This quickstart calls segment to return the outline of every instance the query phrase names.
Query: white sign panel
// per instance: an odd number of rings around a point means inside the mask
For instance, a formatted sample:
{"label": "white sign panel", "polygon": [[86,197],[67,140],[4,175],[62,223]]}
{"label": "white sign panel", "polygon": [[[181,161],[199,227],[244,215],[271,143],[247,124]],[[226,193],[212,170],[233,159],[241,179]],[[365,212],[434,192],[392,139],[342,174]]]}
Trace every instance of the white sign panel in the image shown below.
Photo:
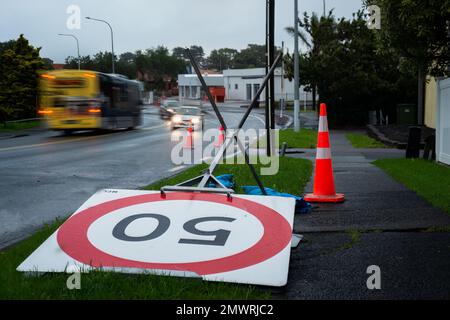
{"label": "white sign panel", "polygon": [[176,192],[170,192],[163,195],[156,191],[103,190],[96,193],[84,204],[48,239],[17,268],[18,271],[59,272],[78,270],[85,272],[99,268],[110,271],[129,273],[137,273],[148,272],[176,276],[201,277],[205,280],[254,284],[273,286],[282,286],[286,284],[289,264],[295,200],[289,198],[261,196],[234,195],[230,199],[226,195]]}

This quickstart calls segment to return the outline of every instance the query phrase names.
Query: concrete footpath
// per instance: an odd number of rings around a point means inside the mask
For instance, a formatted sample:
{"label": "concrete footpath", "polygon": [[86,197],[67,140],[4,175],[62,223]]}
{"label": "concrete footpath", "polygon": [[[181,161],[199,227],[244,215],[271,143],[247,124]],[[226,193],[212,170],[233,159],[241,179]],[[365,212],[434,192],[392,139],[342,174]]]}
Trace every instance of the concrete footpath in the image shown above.
{"label": "concrete footpath", "polygon": [[[394,180],[383,171],[370,163],[376,159],[404,157],[404,150],[390,149],[355,149],[350,145],[342,131],[331,131],[331,140],[336,188],[339,193],[346,193],[346,202],[342,204],[326,204],[314,205],[313,213],[295,217],[294,232],[305,235],[305,240],[292,253],[288,285],[277,294],[280,298],[297,299],[450,299],[450,232],[432,232],[437,227],[450,226],[450,217],[440,210],[432,206],[413,192]],[[368,290],[366,283],[367,279],[370,275],[366,273],[367,267],[375,264],[381,268],[381,290]],[[291,156],[306,158],[314,161],[315,150],[303,150],[304,153]],[[305,191],[313,191],[313,182],[311,180]]]}

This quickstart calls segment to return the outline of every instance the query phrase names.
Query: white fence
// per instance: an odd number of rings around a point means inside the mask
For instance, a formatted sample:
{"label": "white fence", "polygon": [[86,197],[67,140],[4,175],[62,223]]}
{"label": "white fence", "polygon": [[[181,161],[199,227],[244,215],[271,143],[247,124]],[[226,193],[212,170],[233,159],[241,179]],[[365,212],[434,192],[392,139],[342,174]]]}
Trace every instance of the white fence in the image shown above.
{"label": "white fence", "polygon": [[447,79],[439,80],[437,88],[438,92],[437,97],[436,128],[436,143],[437,161],[450,165],[450,78],[445,78]]}

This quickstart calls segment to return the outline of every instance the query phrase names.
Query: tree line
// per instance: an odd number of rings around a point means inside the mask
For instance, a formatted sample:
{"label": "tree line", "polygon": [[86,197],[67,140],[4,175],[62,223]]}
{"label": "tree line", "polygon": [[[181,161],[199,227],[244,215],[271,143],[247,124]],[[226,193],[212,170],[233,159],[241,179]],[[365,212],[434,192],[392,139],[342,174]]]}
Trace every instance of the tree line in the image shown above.
{"label": "tree line", "polygon": [[[178,74],[185,73],[189,64],[189,59],[184,48],[180,47],[176,47],[171,50],[163,46],[158,47],[145,50],[140,50],[133,52],[126,52],[115,57],[115,64],[116,72],[124,75],[132,79],[136,78],[144,82],[147,90],[152,90],[163,91],[166,87],[167,82],[174,84],[176,83]],[[212,50],[210,54],[206,55],[202,46],[193,45],[189,48],[197,63],[204,69],[212,69],[220,72],[225,69],[234,68],[253,68],[265,66],[265,45],[249,44],[248,47],[239,51],[235,49],[227,48]],[[80,57],[80,64],[82,69],[92,70],[102,72],[111,72],[112,57],[110,52],[100,52],[91,56],[89,55]],[[65,68],[70,69],[74,69],[78,68],[78,57],[68,56],[65,62]]]}
{"label": "tree line", "polygon": [[[335,124],[367,124],[369,110],[382,110],[391,120],[395,120],[397,104],[410,103],[417,105],[419,125],[423,123],[424,89],[426,75],[443,76],[448,75],[450,40],[447,33],[450,16],[450,0],[437,1],[427,0],[366,0],[364,5],[378,5],[381,10],[381,29],[369,29],[366,24],[367,17],[363,11],[354,12],[352,19],[336,18],[331,9],[326,16],[310,15],[305,12],[299,22],[299,37],[308,50],[300,54],[300,84],[305,85],[308,90],[318,93],[321,101],[329,104],[329,115]],[[285,60],[288,77],[293,77],[293,55],[286,55]],[[287,32],[294,35],[294,28],[288,27]]]}
{"label": "tree line", "polygon": [[[366,24],[366,17],[363,11],[354,12],[352,19],[336,18],[332,10],[322,16],[305,13],[299,21],[300,38],[307,49],[300,54],[300,84],[320,96],[320,100],[329,104],[329,114],[334,124],[362,124],[367,122],[369,110],[381,110],[395,121],[397,105],[401,103],[415,103],[419,112],[419,123],[423,122],[424,88],[428,76],[448,76],[450,60],[449,38],[450,20],[450,0],[435,1],[431,0],[364,0],[365,5],[378,5],[381,10],[381,29],[369,29]],[[38,69],[52,69],[53,61],[39,57],[40,48],[35,48],[21,35],[18,39],[0,43],[0,121],[35,116]],[[149,49],[123,53],[115,57],[117,73],[124,74],[130,78],[142,80],[148,89],[162,91],[169,84],[175,84],[178,74],[186,72],[189,64],[184,48],[177,47],[170,50],[162,46]],[[220,71],[230,68],[252,68],[265,66],[265,45],[249,44],[244,50],[225,48],[213,50],[207,56],[201,46],[191,45],[190,50],[202,68]],[[108,73],[111,69],[111,52],[100,52],[94,55],[81,57],[81,68]],[[284,57],[286,73],[289,78],[293,77],[293,55],[287,53]],[[67,57],[65,68],[78,69],[78,60],[74,57]],[[286,31],[293,35],[294,28],[289,27]]]}
{"label": "tree line", "polygon": [[[36,113],[38,89],[38,70],[52,70],[54,62],[50,59],[41,57],[40,52],[41,48],[32,46],[24,36],[20,35],[18,39],[0,42],[0,88],[0,124],[10,120],[36,117]],[[147,90],[162,91],[167,88],[167,84],[176,85],[178,74],[186,72],[189,64],[184,48],[177,47],[169,51],[164,45],[149,49],[123,53],[115,58],[116,72],[132,79],[138,79],[144,82]],[[196,60],[202,68],[220,71],[229,68],[241,68],[264,67],[265,63],[265,45],[249,44],[247,48],[239,51],[234,49],[226,48],[214,50],[207,56],[201,46],[192,45],[190,49]],[[80,64],[82,69],[111,73],[112,52],[99,52],[91,56],[80,56]],[[78,57],[68,56],[65,61],[65,69],[78,69]]]}

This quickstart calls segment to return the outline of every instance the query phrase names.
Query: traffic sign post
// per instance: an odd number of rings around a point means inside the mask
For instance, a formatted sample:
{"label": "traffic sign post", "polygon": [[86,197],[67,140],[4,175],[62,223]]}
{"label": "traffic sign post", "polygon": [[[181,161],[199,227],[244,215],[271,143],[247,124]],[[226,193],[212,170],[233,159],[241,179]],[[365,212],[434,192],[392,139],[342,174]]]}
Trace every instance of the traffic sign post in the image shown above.
{"label": "traffic sign post", "polygon": [[200,277],[205,280],[276,286],[282,286],[287,283],[295,203],[294,199],[268,196],[228,195],[186,192],[166,192],[122,190],[103,190],[96,193],[84,204],[49,238],[18,267],[17,271],[30,272],[63,272],[77,270],[88,272],[96,269],[126,273],[149,273],[189,277]]}
{"label": "traffic sign post", "polygon": [[[237,145],[243,154],[245,162],[248,166],[263,195],[267,195],[266,191],[254,167],[251,163],[248,153],[238,138],[238,134],[244,125],[251,112],[258,102],[260,96],[267,85],[274,72],[277,65],[282,60],[282,53],[279,53],[265,76],[259,89],[255,95],[250,105],[247,109],[234,132],[226,135],[224,143],[220,147],[216,155],[208,168],[203,175],[194,178],[181,183],[174,187],[170,186],[164,187],[162,191],[183,191],[206,192],[215,192],[231,194],[234,190],[227,189],[214,177],[213,173],[216,168],[223,157],[227,149],[233,141],[236,141]],[[186,52],[201,84],[202,88],[206,93],[208,99],[215,113],[222,128],[226,131],[227,126],[210,92],[198,65],[189,49],[187,47]],[[207,183],[213,183],[222,190],[207,187]]]}

